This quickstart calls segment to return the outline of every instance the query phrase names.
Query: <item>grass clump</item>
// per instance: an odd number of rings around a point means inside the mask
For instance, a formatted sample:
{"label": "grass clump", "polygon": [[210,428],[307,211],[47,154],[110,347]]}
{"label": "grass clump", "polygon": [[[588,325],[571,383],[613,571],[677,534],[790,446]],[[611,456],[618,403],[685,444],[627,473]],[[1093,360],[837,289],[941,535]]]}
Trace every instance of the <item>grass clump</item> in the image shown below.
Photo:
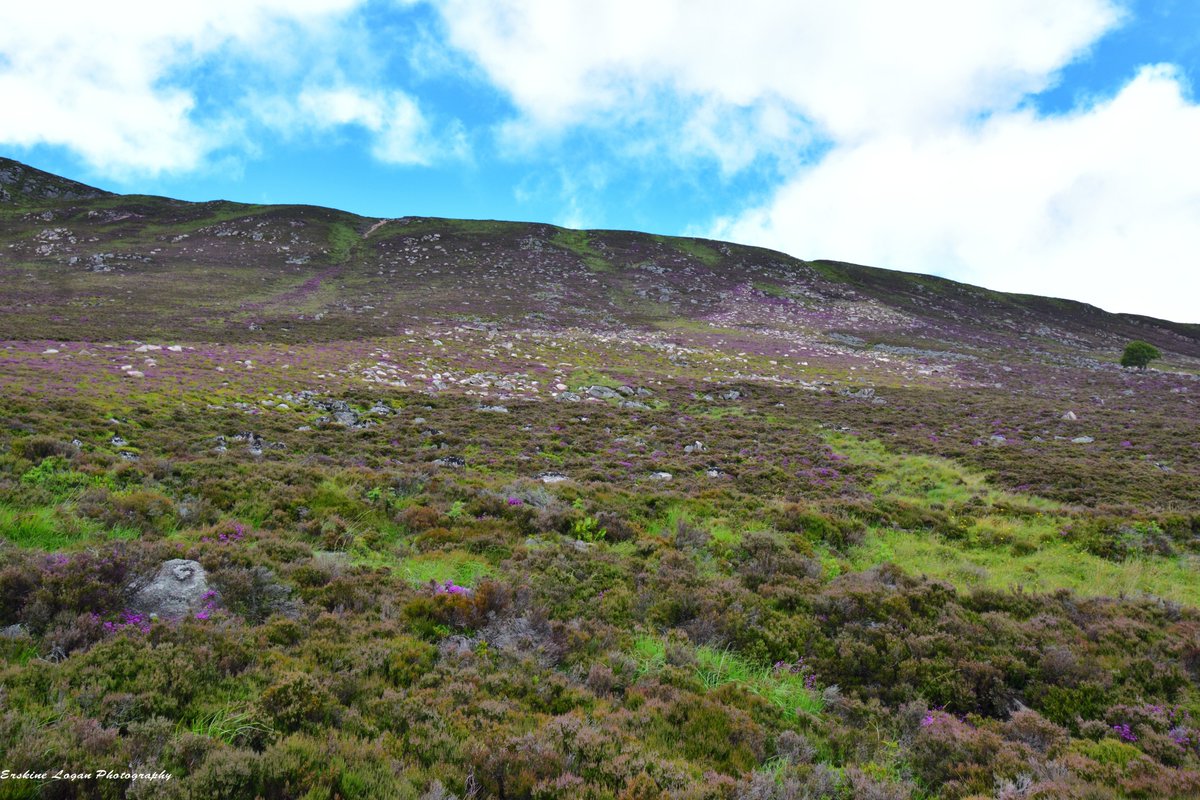
{"label": "grass clump", "polygon": [[786,664],[781,662],[769,667],[756,665],[728,649],[719,649],[708,646],[700,646],[678,655],[670,652],[677,647],[658,637],[643,635],[635,639],[631,653],[641,675],[657,673],[672,661],[688,664],[692,672],[707,691],[712,691],[728,684],[732,684],[764,699],[788,714],[819,714],[824,705],[813,675],[803,664]]}
{"label": "grass clump", "polygon": [[424,585],[431,582],[442,583],[449,581],[457,586],[472,587],[482,579],[495,574],[494,568],[487,562],[461,551],[451,551],[423,554],[404,559],[399,566],[400,572],[408,583],[415,585]]}

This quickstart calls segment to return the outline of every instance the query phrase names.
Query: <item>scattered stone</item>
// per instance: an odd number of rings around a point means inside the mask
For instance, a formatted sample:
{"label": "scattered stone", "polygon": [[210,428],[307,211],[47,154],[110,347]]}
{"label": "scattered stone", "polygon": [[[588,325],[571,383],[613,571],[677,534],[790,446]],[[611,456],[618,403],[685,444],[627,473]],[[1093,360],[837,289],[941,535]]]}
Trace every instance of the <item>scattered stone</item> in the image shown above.
{"label": "scattered stone", "polygon": [[50,348],[49,348],[45,350],[44,349],[43,354],[56,354],[60,352],[58,349]]}
{"label": "scattered stone", "polygon": [[1062,415],[1061,419],[1069,421],[1074,421],[1078,419],[1077,415],[1072,411],[1068,411]]}
{"label": "scattered stone", "polygon": [[433,462],[435,465],[452,468],[461,468],[465,467],[466,463],[465,459],[457,456],[448,456],[437,459]]}
{"label": "scattered stone", "polygon": [[563,401],[574,402],[581,402],[582,398],[579,394],[567,391],[562,391],[559,395],[558,399]]}
{"label": "scattered stone", "polygon": [[478,411],[484,412],[505,413],[505,414],[509,413],[509,409],[507,407],[499,405],[482,405],[477,408]]}
{"label": "scattered stone", "polygon": [[129,442],[119,435],[115,435],[110,439],[110,443],[115,446],[120,447],[127,445]]}
{"label": "scattered stone", "polygon": [[1004,444],[1008,441],[1005,436],[997,434],[993,434],[989,439],[990,443],[994,445],[1000,445]]}
{"label": "scattered stone", "polygon": [[581,389],[582,393],[587,394],[588,396],[600,399],[616,399],[621,396],[618,392],[608,387],[598,385],[594,385]]}
{"label": "scattered stone", "polygon": [[569,480],[568,476],[557,472],[544,472],[538,475],[538,479],[545,483],[549,484],[561,482]]}
{"label": "scattered stone", "polygon": [[344,400],[335,399],[313,400],[313,405],[328,412],[329,416],[318,418],[317,423],[330,423],[352,428],[364,428],[374,423],[362,421],[359,414]]}
{"label": "scattered stone", "polygon": [[140,586],[134,584],[129,588],[134,591],[130,606],[133,611],[162,618],[175,619],[186,616],[199,609],[212,598],[203,567],[195,560],[173,559],[163,563],[152,579]]}
{"label": "scattered stone", "polygon": [[1085,444],[1092,443],[1096,440],[1090,436],[1079,436],[1071,439],[1072,442],[1078,444]]}
{"label": "scattered stone", "polygon": [[698,440],[693,443],[684,447],[684,451],[689,454],[694,453],[705,452],[706,448],[704,444]]}
{"label": "scattered stone", "polygon": [[722,477],[727,473],[717,468],[708,468],[705,473],[708,478],[718,478]]}
{"label": "scattered stone", "polygon": [[125,372],[125,376],[133,378],[141,378],[145,377],[144,372],[136,370],[130,370]]}
{"label": "scattered stone", "polygon": [[657,471],[650,474],[649,477],[653,480],[666,481],[670,481],[673,477],[672,473],[664,471]]}
{"label": "scattered stone", "polygon": [[641,410],[651,410],[649,406],[639,401],[631,400],[623,400],[619,403],[619,407]]}

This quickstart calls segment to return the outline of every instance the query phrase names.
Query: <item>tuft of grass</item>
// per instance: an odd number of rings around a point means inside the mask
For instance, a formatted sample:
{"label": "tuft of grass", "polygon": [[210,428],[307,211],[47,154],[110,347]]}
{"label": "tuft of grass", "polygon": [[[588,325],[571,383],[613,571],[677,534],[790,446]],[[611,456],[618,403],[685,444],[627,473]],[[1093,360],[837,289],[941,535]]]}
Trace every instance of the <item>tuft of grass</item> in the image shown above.
{"label": "tuft of grass", "polygon": [[75,518],[54,507],[42,506],[20,509],[0,502],[0,538],[22,548],[37,549],[49,552],[72,549],[93,543],[98,539],[119,540],[132,540],[140,535],[137,530],[124,526],[115,526],[107,529],[94,521]]}
{"label": "tuft of grass", "polygon": [[196,718],[188,724],[178,726],[194,735],[207,737],[232,745],[257,737],[270,736],[275,732],[272,727],[252,716],[249,712],[224,708]]}
{"label": "tuft of grass", "polygon": [[73,540],[63,532],[52,508],[43,507],[19,510],[6,505],[0,505],[0,537],[21,547],[30,548],[37,548],[49,551],[60,550],[72,544]]}
{"label": "tuft of grass", "polygon": [[404,559],[400,565],[400,571],[405,580],[414,585],[423,585],[432,581],[440,583],[448,580],[459,586],[471,587],[478,583],[481,579],[495,574],[494,568],[486,562],[461,551],[450,551],[424,554]]}
{"label": "tuft of grass", "polygon": [[[728,684],[734,684],[753,694],[758,695],[789,714],[818,714],[823,708],[821,696],[816,692],[805,687],[803,674],[757,665],[727,649],[700,646],[695,649],[695,674],[706,690],[711,691]],[[666,643],[657,637],[644,635],[635,639],[631,654],[638,667],[638,675],[652,674],[666,665]]]}

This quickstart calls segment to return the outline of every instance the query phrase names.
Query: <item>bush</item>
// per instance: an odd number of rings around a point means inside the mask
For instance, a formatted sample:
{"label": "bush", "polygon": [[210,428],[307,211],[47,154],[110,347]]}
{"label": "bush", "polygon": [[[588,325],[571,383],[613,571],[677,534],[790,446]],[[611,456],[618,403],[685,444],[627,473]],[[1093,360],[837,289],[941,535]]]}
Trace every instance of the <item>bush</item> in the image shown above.
{"label": "bush", "polygon": [[1120,360],[1121,366],[1144,369],[1151,361],[1162,357],[1161,352],[1153,345],[1141,340],[1134,340],[1127,345]]}

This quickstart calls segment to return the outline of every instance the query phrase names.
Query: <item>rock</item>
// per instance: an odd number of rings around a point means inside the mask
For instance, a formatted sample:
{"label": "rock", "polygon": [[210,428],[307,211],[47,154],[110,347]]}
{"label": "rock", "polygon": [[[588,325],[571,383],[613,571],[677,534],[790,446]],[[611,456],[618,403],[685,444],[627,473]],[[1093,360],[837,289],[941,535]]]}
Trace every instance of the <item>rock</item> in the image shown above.
{"label": "rock", "polygon": [[724,392],[719,395],[720,399],[728,401],[735,401],[741,398],[742,394],[740,391],[731,389]]}
{"label": "rock", "polygon": [[1061,419],[1069,421],[1073,421],[1078,419],[1077,415],[1072,411],[1067,411],[1062,415]]}
{"label": "rock", "polygon": [[499,405],[482,405],[476,409],[482,412],[506,413],[510,413],[507,407]]}
{"label": "rock", "polygon": [[717,468],[710,468],[706,470],[706,476],[710,478],[719,478],[725,475],[724,471]]}
{"label": "rock", "polygon": [[583,394],[600,399],[618,399],[621,395],[616,391],[606,386],[593,385],[583,389]]}
{"label": "rock", "polygon": [[20,622],[0,629],[0,639],[6,639],[10,640],[17,639],[26,639],[31,637],[28,631]]}
{"label": "rock", "polygon": [[658,471],[650,474],[649,476],[652,480],[667,481],[672,480],[673,476],[672,473],[664,471]]}
{"label": "rock", "polygon": [[48,348],[41,352],[44,354],[56,354],[60,352],[58,349]]}
{"label": "rock", "polygon": [[215,596],[210,591],[203,567],[195,560],[173,559],[163,563],[153,578],[135,591],[130,606],[133,611],[163,618],[174,619],[183,617],[201,608]]}
{"label": "rock", "polygon": [[141,378],[145,377],[144,372],[136,370],[130,370],[124,373],[127,377],[136,378]]}
{"label": "rock", "polygon": [[547,484],[565,481],[569,479],[566,475],[556,472],[544,472],[539,475],[538,479]]}
{"label": "rock", "polygon": [[704,444],[698,440],[693,443],[684,447],[684,451],[689,454],[694,453],[705,452],[706,448]]}
{"label": "rock", "polygon": [[1096,440],[1090,436],[1079,436],[1071,439],[1072,443],[1081,444],[1085,444],[1092,443]]}
{"label": "rock", "polygon": [[650,407],[640,401],[630,400],[623,400],[619,403],[619,407],[624,408],[628,408],[642,410],[650,410]]}
{"label": "rock", "polygon": [[436,459],[433,463],[439,466],[454,468],[464,468],[466,463],[464,458],[456,456],[447,456],[442,458]]}
{"label": "rock", "polygon": [[122,437],[118,435],[114,435],[110,440],[111,444],[118,447],[125,446],[129,442]]}
{"label": "rock", "polygon": [[1007,439],[1003,435],[995,434],[988,438],[990,442],[995,445],[1001,445],[1006,443]]}
{"label": "rock", "polygon": [[582,398],[579,394],[567,391],[562,391],[559,395],[558,399],[563,401],[574,402],[581,402]]}

